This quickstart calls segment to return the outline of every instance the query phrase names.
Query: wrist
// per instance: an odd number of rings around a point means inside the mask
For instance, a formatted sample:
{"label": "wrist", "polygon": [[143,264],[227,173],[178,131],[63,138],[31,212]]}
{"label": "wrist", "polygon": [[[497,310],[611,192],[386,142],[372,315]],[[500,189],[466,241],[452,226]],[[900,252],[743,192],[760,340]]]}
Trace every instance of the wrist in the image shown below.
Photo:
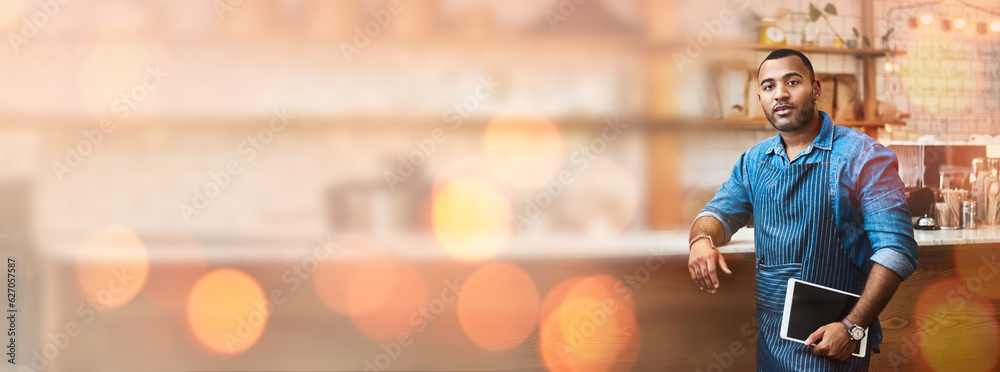
{"label": "wrist", "polygon": [[711,249],[716,249],[716,247],[712,238],[710,235],[699,235],[692,238],[689,242],[689,250],[692,250],[691,249],[696,242],[698,242],[702,240],[707,240],[710,245]]}
{"label": "wrist", "polygon": [[846,317],[841,320],[841,324],[843,325],[851,340],[855,341],[859,341],[865,336],[866,332],[864,328],[852,322]]}

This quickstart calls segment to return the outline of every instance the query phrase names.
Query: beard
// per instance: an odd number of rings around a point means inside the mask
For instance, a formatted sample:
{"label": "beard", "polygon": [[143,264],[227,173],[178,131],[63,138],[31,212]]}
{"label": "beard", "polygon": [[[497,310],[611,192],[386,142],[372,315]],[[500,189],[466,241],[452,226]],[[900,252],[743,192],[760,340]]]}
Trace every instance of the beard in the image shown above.
{"label": "beard", "polygon": [[814,119],[816,110],[816,100],[810,96],[805,104],[798,107],[794,107],[795,113],[792,117],[775,119],[773,109],[769,112],[765,109],[765,115],[767,119],[775,129],[781,132],[789,132],[799,130]]}

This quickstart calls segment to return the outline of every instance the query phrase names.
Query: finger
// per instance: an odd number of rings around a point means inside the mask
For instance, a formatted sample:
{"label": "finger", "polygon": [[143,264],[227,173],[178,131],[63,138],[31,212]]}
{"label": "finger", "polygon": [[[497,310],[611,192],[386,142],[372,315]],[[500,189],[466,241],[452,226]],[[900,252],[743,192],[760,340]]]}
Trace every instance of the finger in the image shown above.
{"label": "finger", "polygon": [[699,276],[701,281],[701,285],[704,290],[711,292],[712,288],[709,278],[707,266],[705,263],[699,263]]}
{"label": "finger", "polygon": [[702,264],[699,262],[695,262],[692,267],[694,278],[696,284],[700,290],[705,290],[705,286],[703,278],[702,268]]}
{"label": "finger", "polygon": [[824,332],[825,331],[821,328],[809,335],[805,341],[804,340],[805,345],[810,346],[822,339]]}
{"label": "finger", "polygon": [[719,265],[723,272],[724,272],[729,275],[733,274],[732,273],[728,267],[723,255],[719,254]]}
{"label": "finger", "polygon": [[689,265],[689,273],[693,283],[697,286],[698,286],[700,290],[704,290],[700,282],[699,276],[698,276],[696,267],[693,265]]}
{"label": "finger", "polygon": [[719,284],[717,275],[716,270],[716,262],[714,258],[709,258],[707,262],[707,268],[710,280],[710,284],[712,289],[718,288]]}

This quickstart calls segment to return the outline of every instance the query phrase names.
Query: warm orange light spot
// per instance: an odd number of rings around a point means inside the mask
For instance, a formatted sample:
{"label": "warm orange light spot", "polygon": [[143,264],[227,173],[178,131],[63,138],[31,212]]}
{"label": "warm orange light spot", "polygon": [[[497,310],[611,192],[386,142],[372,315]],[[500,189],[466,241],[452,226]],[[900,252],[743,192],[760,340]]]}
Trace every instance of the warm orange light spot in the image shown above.
{"label": "warm orange light spot", "polygon": [[1000,32],[1000,21],[990,22],[989,29],[993,32]]}
{"label": "warm orange light spot", "polygon": [[566,201],[563,205],[566,211],[566,216],[577,230],[592,237],[609,237],[618,235],[627,228],[636,214],[639,200],[639,190],[638,185],[632,173],[616,162],[605,157],[597,157],[587,163],[586,169],[582,169],[576,176],[574,183],[568,187],[564,197]]}
{"label": "warm orange light spot", "polygon": [[[424,280],[419,273],[409,265],[399,262],[393,262],[391,289],[389,293],[389,299],[376,308],[366,312],[357,314],[350,314],[351,319],[356,328],[369,338],[380,341],[390,341],[397,340],[404,334],[413,335],[425,324],[430,323],[423,315],[428,313],[429,307],[427,287]],[[358,287],[353,291],[361,291],[367,283],[362,281],[355,281],[350,285]],[[353,305],[348,303],[349,308]]]}
{"label": "warm orange light spot", "polygon": [[461,178],[453,181],[442,188],[432,203],[432,223],[435,235],[444,248],[455,257],[465,260],[482,260],[495,256],[504,246],[509,238],[511,230],[511,210],[508,198],[492,182],[474,178]]}
{"label": "warm orange light spot", "polygon": [[926,287],[918,297],[913,317],[918,321],[921,354],[928,364],[937,371],[993,371],[1000,356],[1000,326],[997,321],[997,312],[989,301],[970,292],[966,282],[951,278],[938,281]]}
{"label": "warm orange light spot", "polygon": [[952,23],[955,29],[962,30],[966,28],[967,23],[964,19],[960,18],[956,18]]}
{"label": "warm orange light spot", "polygon": [[561,136],[555,123],[541,115],[529,113],[499,115],[488,124],[484,136],[484,150],[491,167],[498,177],[512,186],[523,188],[538,188],[554,178],[562,163],[564,149]]}
{"label": "warm orange light spot", "polygon": [[79,249],[75,266],[77,282],[85,295],[103,308],[117,308],[127,303],[137,295],[146,283],[149,272],[149,258],[146,246],[140,237],[129,229],[120,225],[105,225],[94,230],[85,239]]}
{"label": "warm orange light spot", "polygon": [[970,302],[965,305],[945,302],[931,308],[931,313],[938,313],[951,318],[946,324],[936,324],[932,321],[924,321],[920,327],[920,334],[938,334],[927,338],[927,342],[921,345],[921,350],[926,361],[934,370],[942,372],[951,371],[985,372],[996,371],[997,361],[1000,354],[1000,328],[997,324],[995,311],[991,304],[983,302]]}
{"label": "warm orange light spot", "polygon": [[559,283],[549,291],[541,305],[539,323],[544,324],[548,317],[554,313],[564,301],[566,296],[569,292],[577,283],[586,277],[581,276],[576,276],[564,280]]}
{"label": "warm orange light spot", "polygon": [[143,295],[152,302],[164,308],[176,308],[186,303],[187,298],[193,286],[209,269],[207,257],[201,244],[191,235],[182,231],[172,231],[150,243],[150,270],[148,280],[143,291]]}
{"label": "warm orange light spot", "polygon": [[521,344],[533,332],[538,320],[540,298],[535,283],[529,275],[517,266],[505,263],[495,263],[483,267],[472,273],[466,281],[459,297],[457,307],[459,319],[465,334],[478,346],[487,351],[502,351],[511,349]]}
{"label": "warm orange light spot", "polygon": [[391,258],[371,239],[362,235],[346,235],[337,238],[333,243],[334,247],[329,247],[332,252],[328,258],[318,261],[312,280],[317,294],[326,306],[343,315],[362,314],[374,310],[390,299],[394,277],[394,268]]}
{"label": "warm orange light spot", "polygon": [[[565,295],[562,303],[542,322],[539,345],[543,361],[550,371],[626,371],[631,369],[636,361],[641,343],[641,338],[635,314],[634,303],[625,291],[616,291],[618,287],[625,288],[621,282],[606,275],[598,275],[577,280],[572,278],[576,283]],[[559,296],[558,291],[552,291],[549,296]]]}
{"label": "warm orange light spot", "polygon": [[268,304],[263,290],[257,282],[247,274],[239,270],[226,268],[214,270],[205,275],[194,285],[188,298],[187,311],[188,323],[197,340],[213,352],[228,355],[238,354],[249,348],[259,339],[267,324],[268,312]]}

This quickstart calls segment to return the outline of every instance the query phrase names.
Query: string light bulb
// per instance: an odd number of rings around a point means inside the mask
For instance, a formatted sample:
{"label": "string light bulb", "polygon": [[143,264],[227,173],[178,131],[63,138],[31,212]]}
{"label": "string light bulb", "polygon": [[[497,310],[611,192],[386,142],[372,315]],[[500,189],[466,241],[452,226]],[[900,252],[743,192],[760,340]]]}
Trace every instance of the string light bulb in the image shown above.
{"label": "string light bulb", "polygon": [[934,19],[933,15],[929,13],[924,13],[926,14],[922,14],[919,18],[920,23],[924,25],[928,25],[932,23],[933,23]]}
{"label": "string light bulb", "polygon": [[958,18],[954,20],[953,20],[952,24],[955,29],[960,30],[964,30],[967,25],[966,21],[962,18]]}
{"label": "string light bulb", "polygon": [[990,23],[989,28],[991,31],[996,32],[1000,32],[1000,21],[993,21],[995,22]]}

